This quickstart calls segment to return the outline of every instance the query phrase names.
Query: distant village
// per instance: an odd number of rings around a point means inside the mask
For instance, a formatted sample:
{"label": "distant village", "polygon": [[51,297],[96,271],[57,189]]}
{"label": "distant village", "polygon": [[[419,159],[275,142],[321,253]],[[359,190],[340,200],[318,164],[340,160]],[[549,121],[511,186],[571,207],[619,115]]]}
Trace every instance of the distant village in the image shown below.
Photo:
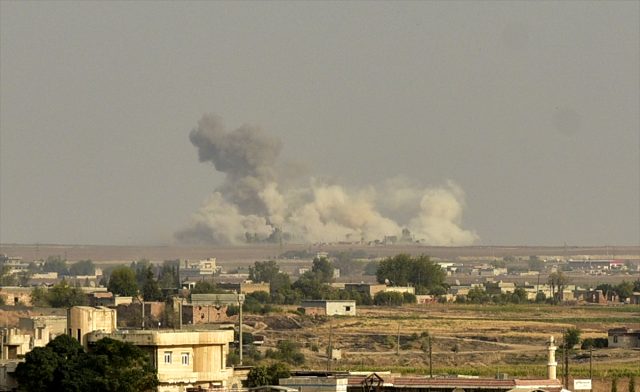
{"label": "distant village", "polygon": [[[176,260],[157,262],[138,260],[124,266],[98,265],[86,259],[71,263],[56,255],[43,260],[27,260],[9,255],[0,256],[0,303],[5,319],[0,326],[0,392],[18,389],[16,368],[34,348],[45,347],[58,336],[65,335],[76,340],[87,350],[105,337],[133,344],[148,353],[158,378],[157,391],[241,390],[248,387],[252,366],[245,366],[242,358],[264,343],[264,336],[250,333],[242,320],[243,313],[268,313],[271,306],[285,305],[308,317],[356,317],[360,306],[429,306],[441,303],[484,304],[538,303],[543,304],[601,306],[632,306],[640,304],[640,259],[509,257],[491,260],[460,260],[452,261],[407,258],[419,268],[408,271],[409,277],[380,273],[387,261],[361,255],[336,255],[325,252],[284,254],[278,261],[257,262],[249,268],[222,269],[215,257],[198,260]],[[503,391],[522,390],[558,392],[564,387],[556,372],[555,345],[553,339],[539,351],[548,357],[547,378],[530,379],[426,378],[401,376],[383,372],[293,372],[278,382],[281,391],[319,392],[382,391],[414,392],[423,391]],[[606,346],[640,348],[640,330],[632,327],[609,329]],[[340,350],[334,350],[328,356],[339,358]],[[28,315],[9,316],[28,309]],[[416,280],[416,271],[428,271]]]}

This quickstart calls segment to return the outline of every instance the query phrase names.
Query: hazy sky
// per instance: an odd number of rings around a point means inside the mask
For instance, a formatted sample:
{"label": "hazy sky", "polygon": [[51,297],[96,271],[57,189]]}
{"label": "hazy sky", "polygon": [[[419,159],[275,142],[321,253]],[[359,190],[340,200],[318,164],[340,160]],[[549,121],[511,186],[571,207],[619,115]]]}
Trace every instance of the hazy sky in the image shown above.
{"label": "hazy sky", "polygon": [[221,116],[230,130],[249,123],[282,140],[282,159],[305,163],[311,175],[358,188],[400,176],[426,187],[440,187],[453,180],[464,192],[466,204],[460,226],[477,234],[479,244],[640,244],[640,1],[479,2],[22,2],[0,1],[0,242],[9,243],[155,244],[172,242],[174,233],[190,224],[192,215],[225,178],[209,164],[201,163],[188,135],[206,112]]}

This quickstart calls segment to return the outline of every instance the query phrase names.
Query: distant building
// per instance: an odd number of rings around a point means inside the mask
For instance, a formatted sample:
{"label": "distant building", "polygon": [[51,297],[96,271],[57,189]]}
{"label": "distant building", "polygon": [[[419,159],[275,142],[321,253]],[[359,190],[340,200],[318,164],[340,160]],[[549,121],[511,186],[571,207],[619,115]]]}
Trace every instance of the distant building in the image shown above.
{"label": "distant building", "polygon": [[216,272],[220,272],[216,262],[216,258],[208,258],[203,260],[184,260],[180,262],[179,271],[181,278],[187,277],[210,276],[214,275]]}
{"label": "distant building", "polygon": [[305,314],[314,315],[323,315],[332,316],[336,315],[349,316],[356,316],[356,302],[351,300],[305,300],[307,301],[302,301],[301,306],[304,310]]}
{"label": "distant building", "polygon": [[223,282],[217,283],[217,287],[224,290],[232,291],[238,293],[247,294],[255,292],[262,291],[269,293],[270,291],[270,283],[266,282],[260,282],[244,281],[237,283]]}
{"label": "distant building", "polygon": [[29,267],[29,264],[24,262],[21,257],[15,257],[7,256],[3,255],[0,259],[0,269],[6,268],[9,274],[16,274],[22,272],[28,271]]}
{"label": "distant building", "polygon": [[244,301],[244,294],[228,293],[223,293],[219,294],[191,294],[191,301],[192,305],[196,306],[203,305],[215,305],[219,306],[224,305],[238,305],[239,303]]}
{"label": "distant building", "polygon": [[31,297],[32,287],[16,287],[6,286],[4,287],[0,287],[0,296],[3,300],[5,305],[14,306],[22,305],[25,306],[31,306]]}
{"label": "distant building", "polygon": [[204,324],[226,322],[230,321],[230,319],[226,313],[229,305],[218,304],[220,305],[202,305],[184,304],[181,305],[182,313],[182,324],[189,325]]}
{"label": "distant building", "polygon": [[627,328],[616,328],[608,330],[608,347],[631,348],[640,348],[640,330],[638,330]]}
{"label": "distant building", "polygon": [[60,335],[65,334],[66,330],[67,321],[65,316],[33,316],[29,317],[23,317],[19,318],[19,329],[29,335],[33,338],[33,347],[43,347],[56,337]]}

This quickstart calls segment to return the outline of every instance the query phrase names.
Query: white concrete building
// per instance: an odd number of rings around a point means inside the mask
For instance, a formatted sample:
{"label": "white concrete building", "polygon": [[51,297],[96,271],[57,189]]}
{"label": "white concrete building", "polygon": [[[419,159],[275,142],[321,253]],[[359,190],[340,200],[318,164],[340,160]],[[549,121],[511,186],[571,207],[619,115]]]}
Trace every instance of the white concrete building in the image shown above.
{"label": "white concrete building", "polygon": [[352,300],[305,300],[307,301],[302,301],[301,306],[304,310],[305,314],[314,315],[324,315],[331,316],[335,315],[350,316],[356,316],[356,302]]}

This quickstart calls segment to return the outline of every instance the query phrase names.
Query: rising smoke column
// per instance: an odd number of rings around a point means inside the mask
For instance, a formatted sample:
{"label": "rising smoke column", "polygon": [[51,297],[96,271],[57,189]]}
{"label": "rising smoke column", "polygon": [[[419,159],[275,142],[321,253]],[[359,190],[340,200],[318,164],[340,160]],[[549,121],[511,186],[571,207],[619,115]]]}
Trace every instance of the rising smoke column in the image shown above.
{"label": "rising smoke column", "polygon": [[372,241],[382,239],[386,236],[399,236],[404,229],[409,229],[415,240],[432,245],[469,245],[478,239],[476,233],[460,228],[465,196],[461,188],[450,181],[445,187],[433,188],[420,187],[404,179],[391,180],[378,187],[371,186],[363,189],[348,189],[340,185],[324,183],[311,178],[308,185],[300,187],[286,187],[278,178],[277,162],[282,146],[280,140],[266,134],[259,128],[246,125],[227,133],[220,118],[212,115],[205,115],[190,134],[190,139],[198,151],[200,161],[212,163],[216,170],[225,174],[225,180],[205,202],[199,211],[194,214],[192,226],[176,233],[175,237],[179,242],[202,244],[232,244],[273,239],[274,233],[284,233],[294,242]]}

